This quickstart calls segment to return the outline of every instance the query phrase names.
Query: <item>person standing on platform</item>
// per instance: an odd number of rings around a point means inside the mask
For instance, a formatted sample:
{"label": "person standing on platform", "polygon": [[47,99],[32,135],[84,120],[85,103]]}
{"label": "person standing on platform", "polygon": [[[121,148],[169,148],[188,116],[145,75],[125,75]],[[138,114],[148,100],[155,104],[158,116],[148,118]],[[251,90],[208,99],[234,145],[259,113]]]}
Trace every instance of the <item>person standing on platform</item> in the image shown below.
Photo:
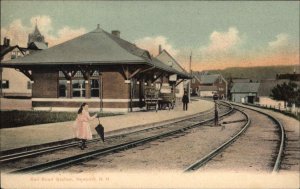
{"label": "person standing on platform", "polygon": [[188,109],[189,98],[186,91],[185,90],[183,97],[182,96],[183,110],[185,111],[189,110]]}
{"label": "person standing on platform", "polygon": [[219,99],[219,97],[217,93],[214,93],[213,98],[215,106],[215,115],[214,120],[215,126],[218,126],[219,124],[219,112],[217,100]]}
{"label": "person standing on platform", "polygon": [[92,139],[92,133],[90,128],[89,121],[90,121],[96,118],[97,114],[93,115],[95,116],[90,117],[88,110],[88,105],[85,103],[83,103],[80,107],[78,111],[77,117],[75,121],[73,126],[74,130],[75,137],[81,140],[79,145],[82,151],[85,148],[87,148],[86,143],[86,141]]}
{"label": "person standing on platform", "polygon": [[218,126],[219,124],[219,111],[217,103],[215,103],[215,107],[216,105],[215,110],[215,116],[214,123],[215,121],[215,126]]}

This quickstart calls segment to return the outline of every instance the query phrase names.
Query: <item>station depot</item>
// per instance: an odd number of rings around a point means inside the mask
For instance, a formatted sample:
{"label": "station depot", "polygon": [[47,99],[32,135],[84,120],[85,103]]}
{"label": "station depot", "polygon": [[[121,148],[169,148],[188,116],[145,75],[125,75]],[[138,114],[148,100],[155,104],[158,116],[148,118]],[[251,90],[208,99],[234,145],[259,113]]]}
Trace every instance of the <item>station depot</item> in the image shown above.
{"label": "station depot", "polygon": [[176,93],[183,93],[183,81],[190,79],[189,75],[167,51],[159,49],[159,55],[155,57],[151,56],[149,52],[139,48],[135,45],[121,38],[119,31],[113,31],[109,34],[98,26],[95,30],[83,35],[55,46],[20,58],[2,62],[1,66],[4,67],[14,68],[21,72],[31,80],[32,86],[32,108],[35,110],[58,111],[76,111],[80,105],[84,102],[88,103],[92,111],[124,112],[140,110],[146,106],[145,96],[146,89],[153,88],[157,93],[152,98],[159,99],[161,92],[164,88],[167,93],[175,98]]}

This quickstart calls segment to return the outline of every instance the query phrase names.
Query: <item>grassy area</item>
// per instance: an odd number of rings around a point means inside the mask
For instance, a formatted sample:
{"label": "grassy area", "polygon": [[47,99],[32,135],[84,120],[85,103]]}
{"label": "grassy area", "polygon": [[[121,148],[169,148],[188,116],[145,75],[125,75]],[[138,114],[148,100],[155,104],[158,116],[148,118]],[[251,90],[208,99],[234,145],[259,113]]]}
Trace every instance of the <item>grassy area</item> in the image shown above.
{"label": "grassy area", "polygon": [[274,110],[272,111],[279,112],[290,117],[292,117],[298,120],[299,122],[300,120],[300,114],[296,114],[298,115],[292,113],[288,111],[284,111],[273,108],[265,108],[267,109]]}
{"label": "grassy area", "polygon": [[248,105],[257,107],[270,110],[281,113],[287,116],[297,119],[299,122],[300,120],[300,114],[296,114],[298,115],[291,113],[293,112],[281,110],[275,108],[262,106],[255,105],[251,104],[246,104]]}
{"label": "grassy area", "polygon": [[[36,111],[19,111],[16,110],[12,111],[1,111],[1,128],[10,128],[31,125],[49,123],[61,122],[66,121],[71,121],[76,119],[77,113],[75,112],[56,112]],[[112,116],[117,115],[119,114],[109,113],[99,113],[97,114],[101,117]]]}

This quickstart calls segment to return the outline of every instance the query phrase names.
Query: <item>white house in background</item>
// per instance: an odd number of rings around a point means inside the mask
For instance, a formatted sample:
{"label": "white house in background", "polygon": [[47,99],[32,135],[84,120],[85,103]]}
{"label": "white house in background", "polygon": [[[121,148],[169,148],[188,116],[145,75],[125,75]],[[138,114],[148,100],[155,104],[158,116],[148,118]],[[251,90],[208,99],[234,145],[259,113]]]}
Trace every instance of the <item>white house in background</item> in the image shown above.
{"label": "white house in background", "polygon": [[[31,97],[32,93],[32,83],[29,78],[19,71],[11,68],[0,68],[1,88],[0,93],[0,97]],[[45,41],[44,36],[42,36],[36,24],[34,31],[28,35],[28,44],[27,48],[23,48],[18,46],[19,45],[14,46],[10,46],[10,39],[5,37],[3,43],[0,47],[0,54],[1,62],[25,56],[47,48],[49,44]]]}
{"label": "white house in background", "polygon": [[230,91],[231,93],[232,100],[233,102],[244,103],[249,103],[253,104],[257,102],[258,98],[258,94],[260,83],[234,83]]}
{"label": "white house in background", "polygon": [[214,94],[218,92],[218,87],[216,86],[201,86],[201,84],[198,88],[198,93],[200,97],[212,97],[213,95]]}
{"label": "white house in background", "polygon": [[[258,92],[258,96],[259,96],[258,100],[258,104],[262,105],[263,106],[270,106],[274,108],[282,109],[286,108],[284,106],[284,101],[280,101],[272,99],[270,96],[272,93],[272,89],[278,85],[280,85],[284,83],[289,83],[290,81],[289,79],[269,79],[265,80],[261,80],[260,82],[260,86]],[[296,85],[300,85],[300,82],[298,81],[291,81],[293,82],[298,84]]]}
{"label": "white house in background", "polygon": [[[12,68],[0,68],[1,84],[0,96],[3,97],[30,97],[31,95],[31,83],[29,79],[22,73]],[[1,46],[1,61],[4,61],[14,59],[25,56],[28,52],[25,48],[20,48],[18,45],[14,46],[10,46],[9,41],[9,39],[5,38],[4,37],[4,42]]]}
{"label": "white house in background", "polygon": [[227,89],[228,87],[227,82],[221,74],[209,74],[205,72],[193,72],[193,78],[191,84],[192,90],[194,94],[196,94],[201,97],[211,97],[216,93],[218,94],[220,98],[227,98],[228,94],[227,93]]}

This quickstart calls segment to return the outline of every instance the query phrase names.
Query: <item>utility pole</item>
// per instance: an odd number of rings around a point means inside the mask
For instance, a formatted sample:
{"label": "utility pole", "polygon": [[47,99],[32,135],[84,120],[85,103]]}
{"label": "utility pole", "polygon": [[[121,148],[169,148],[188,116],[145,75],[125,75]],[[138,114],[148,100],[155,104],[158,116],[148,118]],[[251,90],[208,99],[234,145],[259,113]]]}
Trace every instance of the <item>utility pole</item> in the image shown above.
{"label": "utility pole", "polygon": [[218,121],[219,114],[218,116],[219,111],[218,113],[218,106],[217,108],[218,104],[217,105],[218,96],[216,92],[213,96],[214,103],[215,107],[214,105],[215,109],[215,113],[214,122],[215,126],[218,126],[219,124],[219,119]]}
{"label": "utility pole", "polygon": [[[192,50],[189,58],[189,71],[191,77],[192,75],[191,63],[191,61],[192,63]],[[191,98],[191,83],[192,79],[190,79],[189,81],[188,92],[188,96],[191,104],[190,96]]]}

